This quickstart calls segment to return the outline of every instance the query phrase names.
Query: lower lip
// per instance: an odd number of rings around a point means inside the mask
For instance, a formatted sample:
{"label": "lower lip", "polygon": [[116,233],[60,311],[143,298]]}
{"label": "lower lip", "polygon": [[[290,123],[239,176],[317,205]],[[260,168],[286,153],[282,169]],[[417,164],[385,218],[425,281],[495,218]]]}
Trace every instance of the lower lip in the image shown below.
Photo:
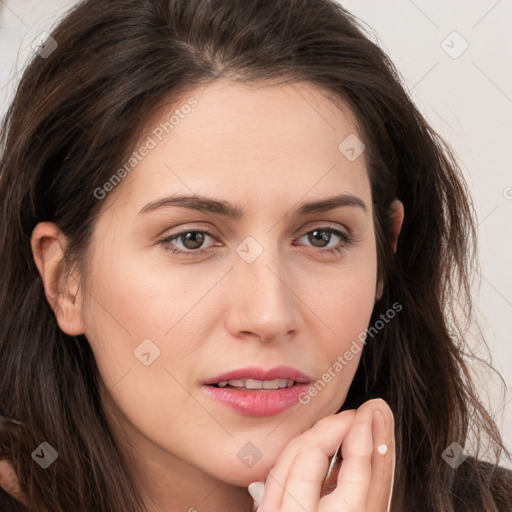
{"label": "lower lip", "polygon": [[304,383],[300,384],[297,383],[291,387],[273,390],[248,390],[229,388],[219,388],[209,385],[204,385],[203,388],[210,397],[243,414],[249,416],[263,417],[268,416],[277,415],[295,405],[299,402],[299,396],[308,389],[308,384]]}

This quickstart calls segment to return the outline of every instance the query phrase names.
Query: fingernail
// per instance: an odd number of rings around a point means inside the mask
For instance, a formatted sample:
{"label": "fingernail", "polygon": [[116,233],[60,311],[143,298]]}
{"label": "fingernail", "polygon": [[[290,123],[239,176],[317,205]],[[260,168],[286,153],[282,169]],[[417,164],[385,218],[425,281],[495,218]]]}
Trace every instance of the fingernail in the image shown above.
{"label": "fingernail", "polygon": [[387,445],[383,444],[384,445],[380,445],[377,449],[380,455],[385,455],[388,449]]}
{"label": "fingernail", "polygon": [[248,487],[248,491],[253,499],[258,505],[262,502],[263,498],[264,490],[265,487],[264,482],[257,481],[257,482],[250,483]]}

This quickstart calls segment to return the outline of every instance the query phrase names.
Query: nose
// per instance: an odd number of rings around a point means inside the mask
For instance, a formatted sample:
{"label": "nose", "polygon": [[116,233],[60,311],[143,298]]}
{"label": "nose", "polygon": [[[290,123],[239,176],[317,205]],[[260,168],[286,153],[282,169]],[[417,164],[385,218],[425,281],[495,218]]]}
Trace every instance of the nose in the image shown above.
{"label": "nose", "polygon": [[[240,244],[234,257],[234,267],[230,274],[230,288],[232,295],[229,302],[227,326],[232,335],[239,338],[253,338],[265,342],[275,341],[289,338],[298,327],[297,295],[293,292],[293,284],[290,270],[285,261],[279,258],[279,251],[275,244],[258,242],[259,248],[252,241],[248,241],[246,245]],[[240,249],[248,249],[245,253]],[[251,257],[245,257],[252,252]]]}

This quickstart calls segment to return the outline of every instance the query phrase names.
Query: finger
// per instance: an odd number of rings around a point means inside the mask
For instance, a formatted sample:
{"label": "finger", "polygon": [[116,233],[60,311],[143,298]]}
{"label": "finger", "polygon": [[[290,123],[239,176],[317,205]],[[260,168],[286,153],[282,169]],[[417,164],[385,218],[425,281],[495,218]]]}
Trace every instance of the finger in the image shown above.
{"label": "finger", "polygon": [[[268,474],[265,484],[265,491],[258,512],[274,512],[285,510],[285,506],[291,506],[291,510],[297,510],[297,500],[310,500],[309,495],[316,497],[315,508],[318,503],[318,499],[322,482],[326,474],[329,460],[349,430],[356,415],[355,410],[348,410],[321,419],[312,427],[288,443],[278,458],[274,466]],[[301,451],[307,451],[312,459],[311,463],[302,457],[295,462]],[[304,495],[304,490],[300,491],[300,486],[297,481],[308,487],[307,496]],[[314,448],[315,443],[319,445],[320,452]],[[312,478],[315,483],[310,481],[314,472],[316,476]],[[323,464],[318,460],[323,458]],[[311,466],[310,470],[305,465]]]}
{"label": "finger", "polygon": [[264,482],[256,481],[249,484],[248,489],[249,493],[253,499],[253,509],[257,509],[261,502],[263,497],[264,489]]}
{"label": "finger", "polygon": [[[374,412],[373,431],[374,442],[372,460],[372,470],[370,486],[367,499],[366,510],[387,512],[390,508],[390,504],[392,493],[393,479],[395,463],[394,421],[392,412],[384,401]],[[387,447],[385,453],[382,447]]]}
{"label": "finger", "polygon": [[327,472],[329,463],[329,457],[336,448],[340,441],[339,434],[345,436],[349,429],[348,425],[345,430],[336,433],[333,442],[329,442],[325,439],[321,442],[304,447],[295,458],[290,468],[282,498],[281,508],[280,511],[285,512],[294,512],[298,510],[305,511],[316,511],[319,503],[321,486]]}
{"label": "finger", "polygon": [[373,441],[372,428],[374,407],[367,402],[357,410],[357,414],[353,424],[342,444],[342,454],[343,460],[339,472],[336,489],[330,494],[321,499],[319,511],[343,510],[345,512],[359,512],[364,511],[371,478],[371,461],[373,450]]}
{"label": "finger", "polygon": [[320,498],[332,492],[336,488],[337,484],[337,479],[342,460],[341,453],[341,442],[336,451],[335,455],[331,457],[329,467],[325,478],[322,484],[320,494]]}

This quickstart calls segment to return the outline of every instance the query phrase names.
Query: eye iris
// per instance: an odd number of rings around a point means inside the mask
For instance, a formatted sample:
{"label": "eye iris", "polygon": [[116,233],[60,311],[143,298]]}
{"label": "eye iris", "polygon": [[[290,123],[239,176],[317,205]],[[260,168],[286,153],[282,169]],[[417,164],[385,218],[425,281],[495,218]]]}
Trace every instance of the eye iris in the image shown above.
{"label": "eye iris", "polygon": [[[327,243],[328,243],[330,239],[330,233],[328,233],[324,230],[320,230],[316,229],[309,234],[309,238],[313,245],[317,247],[324,247],[321,242],[325,241]],[[319,246],[316,242],[320,242]],[[318,234],[320,234],[321,235],[317,238]]]}
{"label": "eye iris", "polygon": [[188,249],[197,249],[203,244],[204,240],[204,234],[199,232],[189,232],[187,233],[181,236],[181,237],[185,247]]}

